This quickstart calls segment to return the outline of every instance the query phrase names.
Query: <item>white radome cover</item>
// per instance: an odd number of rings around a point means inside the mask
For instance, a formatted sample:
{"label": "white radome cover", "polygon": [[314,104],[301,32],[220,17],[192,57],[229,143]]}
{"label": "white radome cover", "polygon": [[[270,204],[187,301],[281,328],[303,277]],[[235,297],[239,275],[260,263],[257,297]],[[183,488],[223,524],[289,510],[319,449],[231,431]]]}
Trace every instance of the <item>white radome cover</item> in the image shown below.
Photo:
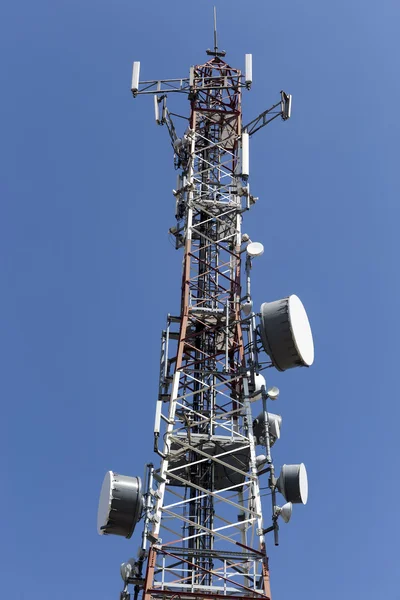
{"label": "white radome cover", "polygon": [[100,529],[107,524],[110,512],[111,504],[112,500],[113,482],[113,475],[114,475],[112,471],[108,471],[105,476],[103,482],[100,494],[98,509],[97,524],[98,533],[103,536],[104,530]]}
{"label": "white radome cover", "polygon": [[263,375],[259,373],[254,375],[255,385],[255,392],[259,392],[258,393],[255,397],[255,399],[260,399],[262,396],[261,392],[261,388],[266,386],[266,382],[264,377]]}
{"label": "white radome cover", "polygon": [[306,469],[304,463],[301,463],[299,469],[299,486],[300,494],[302,502],[304,505],[307,503],[308,497],[308,479]]}
{"label": "white radome cover", "polygon": [[249,256],[254,257],[261,256],[264,252],[264,247],[262,243],[258,242],[251,242],[247,245],[246,250]]}
{"label": "white radome cover", "polygon": [[300,299],[295,295],[290,295],[288,302],[288,306],[290,325],[292,330],[293,340],[300,357],[306,366],[310,366],[314,363],[314,347],[313,338],[309,321],[304,307]]}

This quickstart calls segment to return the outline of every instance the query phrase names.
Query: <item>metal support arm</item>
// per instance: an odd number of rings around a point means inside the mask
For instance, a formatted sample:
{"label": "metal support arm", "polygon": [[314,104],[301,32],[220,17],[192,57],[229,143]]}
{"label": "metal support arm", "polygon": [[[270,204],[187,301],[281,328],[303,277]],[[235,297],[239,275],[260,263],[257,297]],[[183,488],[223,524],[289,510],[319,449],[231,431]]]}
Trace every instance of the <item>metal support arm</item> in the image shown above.
{"label": "metal support arm", "polygon": [[[281,91],[281,100],[268,109],[263,112],[241,129],[251,135],[268,124],[279,116],[284,120],[290,119],[292,96],[285,93],[286,92]],[[280,110],[276,111],[279,106]]]}

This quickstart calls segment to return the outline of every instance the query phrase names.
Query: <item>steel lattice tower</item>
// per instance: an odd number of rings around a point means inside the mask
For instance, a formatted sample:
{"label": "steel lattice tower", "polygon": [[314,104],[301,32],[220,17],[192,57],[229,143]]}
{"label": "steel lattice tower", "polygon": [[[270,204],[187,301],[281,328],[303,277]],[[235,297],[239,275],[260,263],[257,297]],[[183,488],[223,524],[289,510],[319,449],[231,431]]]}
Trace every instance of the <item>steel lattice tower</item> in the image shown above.
{"label": "steel lattice tower", "polygon": [[[224,597],[271,598],[269,570],[265,539],[267,532],[273,531],[278,544],[278,516],[290,518],[291,502],[306,502],[304,465],[286,465],[278,480],[275,475],[270,448],[279,436],[281,417],[268,412],[266,403],[278,393],[277,388],[268,389],[261,371],[271,366],[283,370],[295,366],[309,366],[312,362],[300,348],[293,323],[296,296],[261,306],[261,325],[252,307],[250,277],[253,257],[262,252],[261,244],[252,243],[241,231],[243,215],[258,200],[249,193],[248,137],[277,117],[290,118],[291,97],[282,92],[279,101],[247,125],[242,125],[242,90],[251,87],[251,55],[246,55],[246,74],[226,64],[223,52],[218,51],[215,28],[215,43],[206,63],[191,68],[189,78],[139,82],[139,63],[134,63],[132,87],[133,96],[153,94],[157,124],[167,126],[172,142],[177,173],[175,226],[170,229],[176,240],[176,247],[183,250],[181,305],[179,315],[168,316],[161,340],[160,378],[154,430],[154,449],[159,457],[159,465],[148,464],[146,485],[143,490],[139,478],[122,477],[110,471],[103,486],[103,508],[99,510],[99,532],[130,536],[139,518],[143,517],[142,543],[138,558],[123,564],[121,572],[125,585],[121,598],[129,598],[129,585],[133,584],[135,599],[143,589],[143,599],[195,599]],[[170,93],[186,94],[191,106],[186,130],[179,137],[166,101]],[[272,526],[264,528],[260,478],[263,474],[272,499]],[[290,502],[284,508],[276,506],[277,490]],[[264,455],[256,456],[256,446],[265,446]],[[261,403],[256,415],[251,414],[257,403]]]}

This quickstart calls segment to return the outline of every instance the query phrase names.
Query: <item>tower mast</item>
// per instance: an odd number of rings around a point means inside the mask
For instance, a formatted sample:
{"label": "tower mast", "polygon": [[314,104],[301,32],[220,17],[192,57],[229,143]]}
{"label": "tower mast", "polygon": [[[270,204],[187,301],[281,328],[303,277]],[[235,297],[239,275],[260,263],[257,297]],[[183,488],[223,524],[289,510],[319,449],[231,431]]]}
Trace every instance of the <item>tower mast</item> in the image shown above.
{"label": "tower mast", "polygon": [[[253,310],[250,281],[253,260],[263,252],[263,246],[242,233],[242,217],[256,201],[249,191],[249,137],[276,118],[289,119],[292,97],[282,92],[279,101],[244,127],[242,123],[242,91],[252,85],[251,55],[246,55],[245,73],[228,65],[217,45],[216,15],[214,11],[214,50],[208,50],[208,61],[190,68],[189,78],[139,82],[140,63],[133,63],[132,96],[154,94],[155,120],[169,129],[178,181],[174,193],[176,225],[170,229],[183,256],[180,314],[169,316],[161,338],[160,378],[154,428],[154,448],[159,464],[148,464],[146,482],[109,472],[104,482],[99,507],[99,532],[130,537],[139,519],[143,517],[142,542],[138,557],[122,564],[121,572],[125,585],[120,599],[130,599],[129,585],[133,586],[135,600],[142,590],[144,600],[180,600],[241,597],[272,599],[265,536],[271,531],[278,545],[278,517],[289,520],[292,503],[307,502],[307,483],[304,465],[285,465],[277,479],[270,450],[280,435],[281,416],[271,413],[266,405],[280,393],[276,387],[268,388],[261,371],[273,366],[282,371],[297,366],[310,366],[313,361],[312,337],[306,313],[297,295],[262,305],[259,316]],[[172,93],[186,94],[191,105],[186,127],[179,136],[166,102]],[[262,477],[271,497],[271,525],[265,528],[260,483]],[[279,490],[288,503],[279,508],[276,497]],[[264,454],[256,455],[259,447],[264,447]]]}

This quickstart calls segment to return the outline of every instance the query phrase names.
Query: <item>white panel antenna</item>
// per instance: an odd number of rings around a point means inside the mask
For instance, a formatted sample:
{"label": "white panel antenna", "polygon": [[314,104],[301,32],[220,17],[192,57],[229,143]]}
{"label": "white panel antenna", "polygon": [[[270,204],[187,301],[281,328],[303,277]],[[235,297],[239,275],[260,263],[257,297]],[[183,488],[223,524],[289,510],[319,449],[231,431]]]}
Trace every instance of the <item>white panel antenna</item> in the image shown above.
{"label": "white panel antenna", "polygon": [[292,97],[292,95],[291,94],[287,96],[286,108],[285,115],[286,119],[289,119],[291,116]]}
{"label": "white panel antenna", "polygon": [[290,93],[289,95],[282,91],[281,94],[281,103],[282,119],[284,120],[288,120],[291,116],[292,100],[292,96]]}
{"label": "white panel antenna", "polygon": [[245,82],[247,89],[250,89],[252,82],[252,54],[246,54],[245,57]]}
{"label": "white panel antenna", "polygon": [[243,132],[242,135],[242,172],[241,174],[243,179],[248,179],[249,175],[249,135],[247,132]]}
{"label": "white panel antenna", "polygon": [[159,113],[159,107],[158,96],[156,95],[154,95],[154,103],[155,119],[157,124],[160,124]]}
{"label": "white panel antenna", "polygon": [[135,61],[133,64],[132,77],[132,81],[131,90],[134,95],[138,91],[139,87],[140,64],[140,62],[139,61]]}

